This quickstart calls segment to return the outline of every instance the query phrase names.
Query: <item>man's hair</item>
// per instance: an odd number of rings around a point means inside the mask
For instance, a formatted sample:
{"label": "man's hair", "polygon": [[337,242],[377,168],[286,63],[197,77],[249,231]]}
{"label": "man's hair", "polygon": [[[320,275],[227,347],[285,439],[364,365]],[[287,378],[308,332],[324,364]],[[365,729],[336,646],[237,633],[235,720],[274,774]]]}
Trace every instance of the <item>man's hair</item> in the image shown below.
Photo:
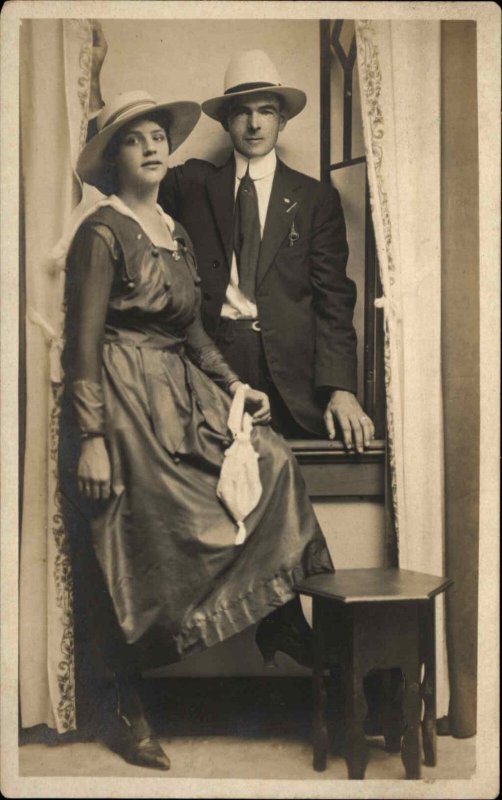
{"label": "man's hair", "polygon": [[[228,124],[228,119],[232,109],[244,102],[245,102],[246,95],[241,95],[236,97],[229,96],[228,100],[223,105],[219,117],[221,123],[225,128]],[[272,97],[279,102],[279,112],[283,112],[285,108],[285,100],[282,95],[274,92],[272,88],[263,90],[259,89],[252,93],[248,93],[250,97],[256,94]]]}

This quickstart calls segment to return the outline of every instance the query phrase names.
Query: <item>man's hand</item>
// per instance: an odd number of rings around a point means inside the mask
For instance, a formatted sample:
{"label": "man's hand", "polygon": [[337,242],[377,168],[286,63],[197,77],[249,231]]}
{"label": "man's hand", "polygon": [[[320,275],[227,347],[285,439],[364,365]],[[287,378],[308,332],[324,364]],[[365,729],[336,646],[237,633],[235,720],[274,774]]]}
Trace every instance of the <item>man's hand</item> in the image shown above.
{"label": "man's hand", "polygon": [[329,438],[333,440],[336,436],[335,419],[339,422],[342,433],[344,443],[347,449],[351,449],[355,446],[357,452],[362,453],[374,437],[375,431],[374,426],[370,418],[366,416],[355,396],[350,392],[342,390],[334,390],[324,413],[324,418]]}
{"label": "man's hand", "polygon": [[103,105],[100,86],[100,74],[106,55],[108,47],[102,28],[101,23],[97,20],[92,20],[92,39],[93,43],[92,52],[91,75],[91,82],[89,108],[90,113],[100,110]]}

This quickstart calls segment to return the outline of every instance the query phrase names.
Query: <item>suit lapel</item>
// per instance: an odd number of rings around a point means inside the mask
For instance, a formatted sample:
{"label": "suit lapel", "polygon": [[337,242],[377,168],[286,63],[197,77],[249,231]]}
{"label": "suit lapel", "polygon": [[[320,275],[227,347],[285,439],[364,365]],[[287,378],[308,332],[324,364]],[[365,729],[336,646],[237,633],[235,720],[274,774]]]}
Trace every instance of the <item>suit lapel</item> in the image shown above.
{"label": "suit lapel", "polygon": [[291,230],[292,224],[298,210],[301,198],[300,187],[296,180],[294,173],[287,168],[282,162],[278,160],[270,197],[265,226],[261,245],[257,271],[257,287],[262,282],[271,265],[276,254],[282,242]]}
{"label": "suit lapel", "polygon": [[235,178],[235,160],[233,155],[220,170],[206,182],[211,205],[228,264],[229,271],[231,267],[233,247],[233,222]]}

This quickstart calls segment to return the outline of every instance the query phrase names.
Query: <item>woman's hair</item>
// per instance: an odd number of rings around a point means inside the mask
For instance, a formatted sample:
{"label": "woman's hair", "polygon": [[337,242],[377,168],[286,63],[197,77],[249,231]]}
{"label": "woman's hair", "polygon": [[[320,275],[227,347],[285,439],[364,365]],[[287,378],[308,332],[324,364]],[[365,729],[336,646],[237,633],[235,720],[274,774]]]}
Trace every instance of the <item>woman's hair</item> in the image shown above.
{"label": "woman's hair", "polygon": [[103,160],[104,178],[103,183],[107,190],[105,194],[112,194],[116,192],[118,188],[118,179],[116,165],[116,158],[118,154],[121,143],[126,132],[130,125],[145,121],[152,121],[159,125],[165,132],[169,145],[169,150],[171,147],[169,128],[169,124],[170,120],[168,114],[164,111],[160,113],[152,111],[127,123],[123,126],[115,133],[106,147],[103,153],[102,162]]}

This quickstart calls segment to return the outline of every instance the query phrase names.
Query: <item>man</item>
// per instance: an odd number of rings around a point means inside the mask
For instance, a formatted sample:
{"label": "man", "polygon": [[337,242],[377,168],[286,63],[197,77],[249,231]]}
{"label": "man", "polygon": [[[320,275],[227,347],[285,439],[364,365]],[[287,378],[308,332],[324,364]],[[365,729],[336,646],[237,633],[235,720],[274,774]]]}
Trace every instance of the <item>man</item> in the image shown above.
{"label": "man", "polygon": [[[336,436],[335,421],[340,427],[346,447],[362,452],[374,436],[374,426],[356,400],[356,338],[352,323],[356,286],[346,277],[347,245],[343,213],[336,189],[293,170],[278,159],[274,150],[280,131],[305,107],[306,97],[302,90],[282,86],[274,65],[264,52],[258,50],[235,53],[225,74],[224,94],[202,103],[203,111],[225,127],[234,145],[234,152],[223,168],[194,158],[170,171],[161,187],[159,203],[185,226],[194,244],[202,283],[202,319],[207,330],[242,379],[270,395],[273,426],[289,438]],[[100,109],[99,72],[107,49],[101,29],[96,25],[91,109]]]}

